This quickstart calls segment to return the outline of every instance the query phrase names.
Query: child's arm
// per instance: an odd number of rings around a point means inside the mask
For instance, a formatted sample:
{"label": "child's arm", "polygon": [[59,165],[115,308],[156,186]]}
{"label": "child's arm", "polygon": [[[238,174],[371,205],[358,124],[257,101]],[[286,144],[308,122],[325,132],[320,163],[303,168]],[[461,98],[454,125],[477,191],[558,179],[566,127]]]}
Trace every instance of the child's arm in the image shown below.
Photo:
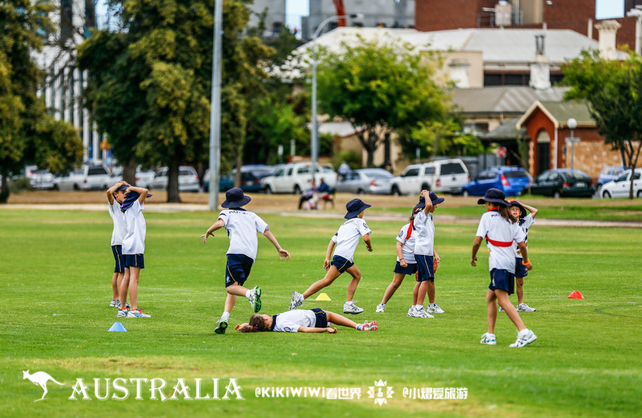
{"label": "child's arm", "polygon": [[438,254],[434,248],[433,249],[434,256],[434,260],[436,263],[440,263],[441,260]]}
{"label": "child's arm", "polygon": [[286,259],[290,259],[290,255],[288,251],[282,249],[277,240],[268,228],[267,230],[267,227],[264,233],[264,236],[270,240],[277,250],[282,261],[284,256]]}
{"label": "child's arm", "polygon": [[477,253],[480,247],[483,238],[479,236],[476,236],[473,245],[472,249],[471,264],[474,268],[478,265],[476,263],[477,259]]}
{"label": "child's arm", "polygon": [[527,247],[525,243],[526,242],[520,242],[519,241],[518,246],[523,257],[522,262],[525,266],[527,270],[532,270],[533,266],[528,258],[527,251]]}
{"label": "child's arm", "polygon": [[524,208],[528,210],[533,218],[535,218],[538,212],[538,209],[520,202]]}
{"label": "child's arm", "polygon": [[119,181],[114,185],[106,191],[107,198],[110,205],[113,205],[114,199],[113,195],[115,192],[121,185],[125,184],[129,185],[127,183],[123,181]]}
{"label": "child's arm", "polygon": [[327,270],[330,268],[331,262],[331,256],[335,246],[335,242],[331,239],[327,249],[326,256],[326,257],[324,261],[324,269]]}
{"label": "child's arm", "polygon": [[420,194],[421,197],[424,197],[425,201],[425,205],[424,212],[426,215],[430,213],[430,209],[431,210],[433,205],[429,195],[430,192],[426,190],[422,190]]}
{"label": "child's arm", "polygon": [[133,192],[139,193],[140,195],[138,199],[139,203],[142,205],[147,197],[148,193],[148,189],[139,187],[131,186],[127,189],[126,193]]}
{"label": "child's arm", "polygon": [[401,266],[402,267],[406,268],[408,264],[406,261],[403,256],[402,249],[403,245],[401,242],[397,241],[396,248],[397,255],[399,258],[399,262]]}
{"label": "child's arm", "polygon": [[366,245],[368,252],[372,252],[373,251],[371,242],[370,238],[370,234],[367,234],[363,236],[363,239]]}
{"label": "child's arm", "polygon": [[206,232],[206,234],[202,235],[201,234],[201,238],[204,238],[204,243],[206,243],[208,236],[210,236],[214,237],[214,236],[213,232],[225,226],[224,222],[222,219],[218,219]]}
{"label": "child's arm", "polygon": [[322,333],[326,332],[331,333],[335,333],[337,332],[337,328],[313,328],[300,326],[298,329],[298,332],[311,333]]}

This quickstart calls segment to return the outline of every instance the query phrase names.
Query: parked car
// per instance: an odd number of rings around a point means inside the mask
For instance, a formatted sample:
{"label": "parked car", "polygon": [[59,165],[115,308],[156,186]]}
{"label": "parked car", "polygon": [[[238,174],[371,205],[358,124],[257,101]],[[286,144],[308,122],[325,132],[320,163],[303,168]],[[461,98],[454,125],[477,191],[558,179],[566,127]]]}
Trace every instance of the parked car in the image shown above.
{"label": "parked car", "polygon": [[[240,186],[243,191],[250,193],[259,193],[262,189],[262,185],[260,180],[250,172],[241,172],[241,182]],[[225,192],[234,187],[234,173],[227,173],[229,174],[219,176],[219,192]],[[209,191],[210,178],[209,176],[210,172],[208,168],[205,173],[204,177],[203,188],[205,192]]]}
{"label": "parked car", "polygon": [[[277,171],[274,175],[263,178],[261,182],[266,193],[293,193],[298,194],[311,188],[311,162],[301,162],[299,163],[291,163],[284,166]],[[332,188],[336,187],[337,175],[331,167],[317,165],[315,176],[318,182],[321,177]]]}
{"label": "parked car", "polygon": [[404,171],[401,176],[395,177],[391,180],[391,193],[395,195],[404,194],[419,194],[423,189],[432,191],[459,194],[462,188],[469,180],[469,176],[467,168],[461,159],[445,159],[426,163],[410,165]]}
{"label": "parked car", "polygon": [[[248,172],[260,180],[275,173],[275,170],[271,167],[267,165],[259,164],[250,164],[241,166],[241,172],[243,173]],[[236,172],[236,170],[233,171]]]}
{"label": "parked car", "polygon": [[[631,170],[626,170],[620,174],[620,176],[616,179],[603,185],[599,193],[601,197],[608,198],[629,197],[629,193],[631,185]],[[633,196],[640,198],[642,198],[642,179],[641,181],[642,173],[638,170],[636,170],[633,185]]]}
{"label": "parked car", "polygon": [[[179,192],[199,192],[199,179],[196,170],[192,167],[188,166],[179,166],[179,173],[178,181],[179,185]],[[147,189],[165,190],[167,189],[168,181],[168,167],[162,167],[155,171],[154,177],[147,185]]]}
{"label": "parked car", "polygon": [[344,192],[362,194],[368,193],[373,194],[390,194],[391,189],[390,182],[394,176],[386,170],[378,168],[360,169],[352,171],[336,183],[336,192]]}
{"label": "parked car", "polygon": [[503,191],[508,196],[519,196],[525,187],[527,187],[532,180],[528,172],[522,168],[513,166],[500,166],[489,168],[480,172],[474,179],[470,181],[463,187],[461,192],[463,196],[484,196],[487,190],[491,188],[496,188]]}
{"label": "parked car", "polygon": [[47,170],[41,169],[40,170],[35,166],[26,166],[25,169],[25,176],[29,181],[32,189],[43,190],[49,190],[54,188],[54,175]]}
{"label": "parked car", "polygon": [[585,173],[580,170],[562,169],[555,169],[553,170],[548,170],[539,175],[533,182],[531,186],[531,193],[541,195],[557,197],[592,197],[595,192],[595,188],[592,179]]}
{"label": "parked car", "polygon": [[622,166],[608,166],[603,168],[597,180],[597,184],[596,186],[598,190],[605,184],[617,179],[620,175],[626,168]]}
{"label": "parked car", "polygon": [[100,190],[104,189],[106,184],[108,184],[110,180],[109,173],[105,167],[101,165],[83,165],[80,169],[76,169],[64,176],[56,177],[54,179],[54,184],[53,188],[56,190]]}

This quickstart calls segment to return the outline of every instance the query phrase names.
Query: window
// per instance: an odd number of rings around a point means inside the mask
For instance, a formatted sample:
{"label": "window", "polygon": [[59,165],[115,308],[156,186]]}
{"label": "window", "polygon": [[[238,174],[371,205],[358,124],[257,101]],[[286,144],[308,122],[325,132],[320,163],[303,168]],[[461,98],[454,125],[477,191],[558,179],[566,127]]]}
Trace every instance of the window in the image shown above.
{"label": "window", "polygon": [[424,172],[425,175],[434,175],[436,172],[436,168],[434,167],[425,167]]}
{"label": "window", "polygon": [[102,167],[90,167],[88,171],[88,175],[106,175],[108,174],[106,170]]}
{"label": "window", "polygon": [[505,172],[504,175],[507,178],[527,178],[528,176],[528,174],[524,171],[520,171],[513,171]]}
{"label": "window", "polygon": [[459,163],[447,163],[442,165],[441,170],[441,175],[442,175],[465,174],[466,172],[463,166]]}
{"label": "window", "polygon": [[419,172],[419,169],[417,168],[412,168],[407,170],[403,177],[414,177],[418,176]]}
{"label": "window", "polygon": [[310,167],[304,166],[306,167],[299,167],[297,170],[297,174],[305,174],[310,172]]}
{"label": "window", "polygon": [[289,168],[287,171],[287,175],[290,176],[291,176],[293,172],[293,168]]}
{"label": "window", "polygon": [[286,170],[282,169],[281,169],[276,172],[275,177],[282,177],[284,175],[284,171]]}

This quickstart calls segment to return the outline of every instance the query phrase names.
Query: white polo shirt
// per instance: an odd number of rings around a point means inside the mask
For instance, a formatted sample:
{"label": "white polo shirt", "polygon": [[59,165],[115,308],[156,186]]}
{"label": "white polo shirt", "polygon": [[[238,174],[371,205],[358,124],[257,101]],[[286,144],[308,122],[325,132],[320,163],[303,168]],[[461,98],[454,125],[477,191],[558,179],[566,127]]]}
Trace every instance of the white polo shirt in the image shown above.
{"label": "white polo shirt", "polygon": [[124,255],[144,254],[145,247],[146,227],[145,219],[142,212],[144,205],[139,202],[139,200],[135,200],[129,209],[125,211],[124,216],[126,231],[122,249]]}
{"label": "white polo shirt", "polygon": [[496,269],[502,269],[514,273],[515,271],[515,251],[513,247],[514,243],[524,242],[525,234],[517,223],[511,223],[504,219],[498,211],[488,211],[481,217],[476,236],[487,239],[487,246],[489,254],[489,271]]}
{"label": "white polo shirt", "polygon": [[228,209],[220,212],[218,219],[223,220],[230,244],[226,254],[242,254],[255,260],[258,249],[258,241],[257,232],[264,234],[268,228],[268,224],[263,221],[259,216],[252,212],[241,209]]}
{"label": "white polo shirt", "polygon": [[433,256],[435,229],[433,221],[432,214],[426,214],[423,209],[415,214],[414,222],[413,223],[415,230],[412,235],[415,235],[415,243],[414,254],[419,255]]}
{"label": "white polo shirt", "polygon": [[316,324],[316,314],[311,310],[305,310],[299,309],[297,310],[293,310],[276,315],[274,326],[272,330],[276,332],[298,332],[298,328],[302,326],[305,327],[314,328]]}
{"label": "white polo shirt", "polygon": [[[534,219],[530,213],[518,222],[518,226],[521,228],[525,235],[524,243],[527,247],[528,243],[528,230],[534,223]],[[523,258],[520,250],[516,242],[513,245],[516,254],[516,258]]]}
{"label": "white polo shirt", "polygon": [[122,245],[127,232],[125,225],[124,214],[121,210],[121,205],[114,199],[112,204],[108,204],[109,208],[109,213],[112,219],[114,224],[113,229],[111,240],[111,246]]}
{"label": "white polo shirt", "polygon": [[337,244],[333,255],[342,257],[352,262],[354,257],[354,253],[358,245],[361,236],[369,235],[371,232],[366,222],[361,218],[353,218],[348,220],[341,225],[337,233],[332,237],[332,241]]}
{"label": "white polo shirt", "polygon": [[[417,264],[414,256],[415,241],[415,237],[416,231],[410,230],[411,234],[408,236],[409,229],[411,224],[409,223],[402,227],[397,239],[398,242],[402,243],[402,254],[405,260],[409,264]],[[397,262],[401,261],[397,255]]]}

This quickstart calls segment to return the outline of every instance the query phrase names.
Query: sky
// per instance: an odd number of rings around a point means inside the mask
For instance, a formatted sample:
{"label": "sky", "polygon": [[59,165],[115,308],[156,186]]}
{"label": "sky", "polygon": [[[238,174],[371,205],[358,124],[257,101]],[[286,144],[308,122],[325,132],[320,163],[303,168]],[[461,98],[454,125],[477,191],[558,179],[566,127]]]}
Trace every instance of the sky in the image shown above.
{"label": "sky", "polygon": [[596,19],[606,19],[619,18],[624,17],[624,0],[596,0]]}

